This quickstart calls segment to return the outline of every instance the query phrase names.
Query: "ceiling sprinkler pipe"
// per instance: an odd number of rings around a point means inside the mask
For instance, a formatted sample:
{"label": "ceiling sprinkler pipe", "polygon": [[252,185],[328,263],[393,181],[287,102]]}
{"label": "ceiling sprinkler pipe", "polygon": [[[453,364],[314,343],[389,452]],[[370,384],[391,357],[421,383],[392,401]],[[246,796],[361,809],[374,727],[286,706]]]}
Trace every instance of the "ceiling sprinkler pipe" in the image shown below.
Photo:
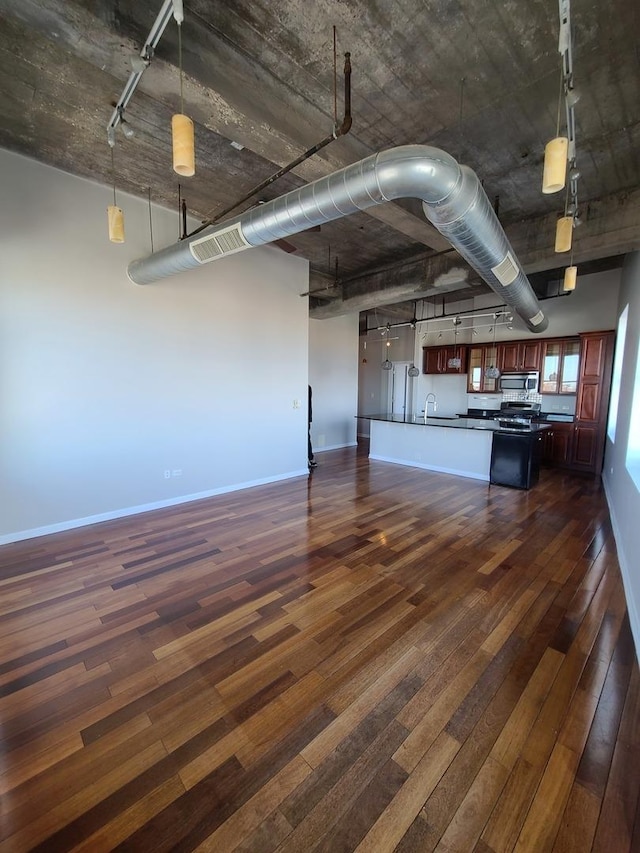
{"label": "ceiling sprinkler pipe", "polygon": [[397,147],[376,154],[217,225],[209,226],[195,240],[193,235],[183,241],[130,264],[127,273],[134,283],[145,284],[201,265],[226,254],[292,236],[313,226],[336,220],[394,199],[411,197],[421,199],[426,217],[510,308],[514,310],[532,332],[541,333],[549,326],[539,302],[475,173],[467,167],[461,166],[447,152],[428,146],[415,145]]}
{"label": "ceiling sprinkler pipe", "polygon": [[328,136],[255,187],[239,200],[219,213],[214,217],[204,222],[187,236],[192,236],[201,232],[210,225],[218,221],[280,178],[317,153],[339,137],[347,134],[352,127],[351,104],[351,72],[350,53],[346,51],[344,69],[344,116],[341,125],[336,125],[332,133]]}

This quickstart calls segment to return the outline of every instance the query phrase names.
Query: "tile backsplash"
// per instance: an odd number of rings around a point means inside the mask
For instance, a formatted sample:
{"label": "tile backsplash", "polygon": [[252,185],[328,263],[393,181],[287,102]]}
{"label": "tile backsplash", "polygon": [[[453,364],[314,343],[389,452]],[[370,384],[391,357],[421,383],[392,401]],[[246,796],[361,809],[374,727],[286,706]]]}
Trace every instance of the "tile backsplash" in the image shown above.
{"label": "tile backsplash", "polygon": [[517,391],[504,391],[502,394],[502,401],[505,402],[524,401],[534,403],[542,403],[543,398],[541,394],[531,392]]}

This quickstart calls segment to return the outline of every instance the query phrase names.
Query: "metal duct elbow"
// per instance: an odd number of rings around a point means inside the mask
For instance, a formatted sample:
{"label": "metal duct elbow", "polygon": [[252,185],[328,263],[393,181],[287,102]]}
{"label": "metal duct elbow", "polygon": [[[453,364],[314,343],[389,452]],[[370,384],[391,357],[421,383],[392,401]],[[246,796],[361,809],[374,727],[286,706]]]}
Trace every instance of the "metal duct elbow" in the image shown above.
{"label": "metal duct elbow", "polygon": [[394,199],[412,197],[421,199],[426,217],[499,296],[501,300],[512,308],[532,332],[540,333],[547,328],[548,322],[478,179],[471,169],[461,166],[446,152],[427,146],[395,147],[367,158],[220,224],[216,224],[183,241],[130,264],[127,273],[134,283],[145,284],[251,247],[265,244]]}

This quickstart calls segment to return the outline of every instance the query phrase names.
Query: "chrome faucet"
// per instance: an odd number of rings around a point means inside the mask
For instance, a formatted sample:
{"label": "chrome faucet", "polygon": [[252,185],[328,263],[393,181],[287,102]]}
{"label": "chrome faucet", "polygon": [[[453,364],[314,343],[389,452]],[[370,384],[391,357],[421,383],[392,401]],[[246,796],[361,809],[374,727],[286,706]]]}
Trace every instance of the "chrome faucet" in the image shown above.
{"label": "chrome faucet", "polygon": [[425,403],[424,414],[424,419],[426,423],[428,415],[428,409],[430,402],[433,406],[434,415],[437,410],[437,406],[436,397],[435,393],[429,392],[426,397]]}

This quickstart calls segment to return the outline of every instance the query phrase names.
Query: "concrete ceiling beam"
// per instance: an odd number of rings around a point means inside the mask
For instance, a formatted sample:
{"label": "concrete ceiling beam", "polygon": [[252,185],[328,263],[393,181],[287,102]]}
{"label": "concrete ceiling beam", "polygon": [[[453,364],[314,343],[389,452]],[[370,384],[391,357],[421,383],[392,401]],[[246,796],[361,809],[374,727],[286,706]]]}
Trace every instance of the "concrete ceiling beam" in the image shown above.
{"label": "concrete ceiling beam", "polygon": [[[315,306],[310,309],[310,317],[320,319],[360,311],[381,308],[392,303],[427,298],[464,288],[477,283],[479,293],[485,292],[482,283],[455,253],[444,255],[380,270],[343,282],[339,297],[326,304]],[[640,248],[640,189],[611,196],[582,206],[582,224],[574,229],[573,260],[575,264],[628,253]],[[504,229],[527,275],[569,266],[570,253],[555,253],[554,248],[557,213],[514,224]]]}

